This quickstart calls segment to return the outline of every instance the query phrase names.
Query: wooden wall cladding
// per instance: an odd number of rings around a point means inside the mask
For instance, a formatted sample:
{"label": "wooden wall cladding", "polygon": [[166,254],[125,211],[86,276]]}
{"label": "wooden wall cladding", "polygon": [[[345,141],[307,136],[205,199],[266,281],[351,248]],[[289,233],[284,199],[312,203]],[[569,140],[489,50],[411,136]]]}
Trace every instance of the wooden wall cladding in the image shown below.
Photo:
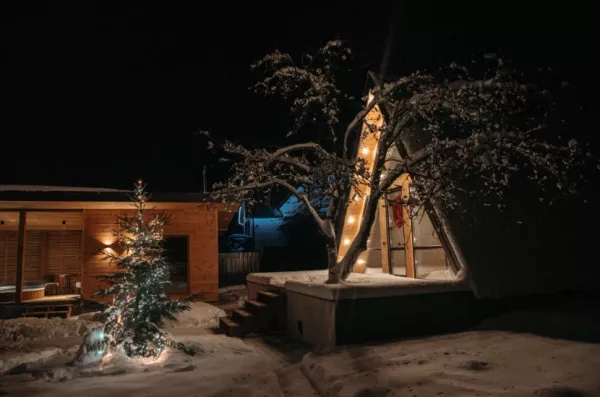
{"label": "wooden wall cladding", "polygon": [[[51,211],[47,212],[41,211],[31,211],[27,212],[26,225],[26,230],[30,230],[51,231],[55,230],[59,231],[70,230],[82,230],[83,226],[83,211],[63,211],[65,212]],[[7,231],[18,230],[19,224],[19,212],[6,212],[2,211],[0,214],[0,231]]]}
{"label": "wooden wall cladding", "polygon": [[[217,210],[208,208],[186,208],[178,210],[169,210],[171,217],[171,223],[165,227],[165,235],[169,236],[184,235],[189,237],[189,259],[188,278],[189,294],[203,294],[205,300],[214,301],[218,299],[218,219]],[[101,251],[106,248],[114,249],[116,253],[119,248],[111,246],[115,241],[114,231],[118,229],[118,216],[133,215],[133,212],[128,212],[121,210],[85,210],[85,231],[82,294],[85,299],[93,299],[92,294],[100,288],[100,282],[97,278],[98,275],[112,274],[115,270],[114,265],[107,261]],[[148,211],[148,216],[152,216],[153,211]]]}
{"label": "wooden wall cladding", "polygon": [[[81,247],[82,235],[80,231],[27,231],[25,240],[24,269],[25,281],[38,281],[50,276],[64,274],[80,275],[82,263]],[[17,232],[0,231],[0,283],[14,283],[16,279]]]}
{"label": "wooden wall cladding", "polygon": [[[87,209],[83,211],[47,211],[31,211],[27,213],[24,265],[25,281],[38,281],[48,276],[61,274],[80,275],[82,284],[82,294],[85,299],[91,299],[93,293],[100,288],[100,282],[95,276],[114,273],[114,267],[107,261],[101,251],[115,242],[114,232],[118,227],[118,217],[125,214],[132,215],[131,211],[115,209]],[[170,209],[171,223],[165,227],[165,236],[189,236],[188,293],[180,295],[202,294],[204,300],[213,301],[218,300],[218,243],[219,209],[206,206],[202,208],[183,204],[180,209]],[[0,212],[0,220],[4,221],[0,226],[0,283],[14,283],[16,278],[17,235],[18,229],[18,212],[5,212]],[[153,216],[153,211],[148,209],[148,216]]]}

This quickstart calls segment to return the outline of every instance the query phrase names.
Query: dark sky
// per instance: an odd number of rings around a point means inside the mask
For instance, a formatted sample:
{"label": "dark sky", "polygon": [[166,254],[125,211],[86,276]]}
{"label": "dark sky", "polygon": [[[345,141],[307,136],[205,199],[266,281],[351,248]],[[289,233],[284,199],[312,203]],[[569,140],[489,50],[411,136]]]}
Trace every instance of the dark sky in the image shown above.
{"label": "dark sky", "polygon": [[[385,43],[394,27],[391,68],[399,73],[467,57],[474,53],[498,51],[522,64],[552,65],[577,85],[581,98],[589,100],[597,85],[597,11],[591,7],[563,2],[560,7],[544,2],[436,2],[429,0],[408,2],[351,2],[343,1],[297,2],[156,2],[145,1],[59,2],[0,2],[0,66],[2,74],[2,98],[0,154],[1,163],[0,184],[52,184],[86,186],[129,187],[136,178],[143,177],[154,191],[198,191],[201,187],[201,165],[213,163],[200,138],[190,132],[198,128],[210,128],[214,133],[249,142],[275,141],[286,114],[279,108],[247,91],[253,80],[247,65],[274,48],[295,53],[315,47],[334,37],[348,40],[357,52],[358,76],[354,90],[362,90],[366,68],[379,68]],[[588,115],[597,110],[590,101]],[[208,168],[213,180],[218,171]]]}

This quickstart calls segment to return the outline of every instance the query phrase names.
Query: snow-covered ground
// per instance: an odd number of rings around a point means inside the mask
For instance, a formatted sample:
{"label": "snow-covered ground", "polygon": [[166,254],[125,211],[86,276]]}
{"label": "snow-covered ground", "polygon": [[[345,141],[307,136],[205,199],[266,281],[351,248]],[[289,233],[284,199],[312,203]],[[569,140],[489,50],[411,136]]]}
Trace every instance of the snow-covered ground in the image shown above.
{"label": "snow-covered ground", "polygon": [[304,370],[319,389],[337,396],[458,396],[564,396],[600,396],[600,390],[600,346],[591,344],[546,338],[533,335],[491,331],[480,331],[367,347],[352,347],[323,357],[305,356],[303,363]]}
{"label": "snow-covered ground", "polygon": [[179,324],[167,323],[164,328],[178,340],[185,343],[198,353],[194,356],[189,356],[177,351],[169,351],[156,361],[138,362],[118,354],[111,354],[99,365],[88,367],[74,367],[69,365],[82,340],[82,336],[100,323],[95,322],[97,316],[88,314],[70,319],[17,319],[0,321],[2,350],[0,354],[0,364],[4,375],[0,379],[0,395],[29,396],[105,396],[109,395],[146,396],[165,396],[170,395],[193,396],[277,396],[281,395],[275,370],[278,363],[262,354],[258,354],[253,346],[239,339],[214,334],[210,329],[218,325],[218,318],[225,314],[221,309],[201,302],[192,303],[192,310],[181,314]]}
{"label": "snow-covered ground", "polygon": [[118,395],[137,396],[317,396],[315,389],[327,397],[408,396],[504,396],[579,397],[600,396],[600,344],[577,342],[575,338],[538,336],[546,331],[573,336],[583,332],[590,336],[600,331],[600,322],[590,311],[579,306],[517,312],[491,319],[469,332],[376,345],[344,347],[333,353],[321,356],[303,355],[307,350],[301,346],[255,338],[243,340],[213,334],[210,329],[222,312],[211,305],[196,303],[192,311],[182,315],[182,322],[169,330],[177,339],[186,342],[199,353],[192,357],[177,352],[170,352],[155,363],[141,363],[113,354],[104,361],[102,367],[76,368],[67,365],[86,331],[96,325],[94,316],[89,314],[67,320],[21,319],[0,321],[0,361],[5,369],[13,368],[11,374],[0,377],[0,395],[19,396],[102,396]]}

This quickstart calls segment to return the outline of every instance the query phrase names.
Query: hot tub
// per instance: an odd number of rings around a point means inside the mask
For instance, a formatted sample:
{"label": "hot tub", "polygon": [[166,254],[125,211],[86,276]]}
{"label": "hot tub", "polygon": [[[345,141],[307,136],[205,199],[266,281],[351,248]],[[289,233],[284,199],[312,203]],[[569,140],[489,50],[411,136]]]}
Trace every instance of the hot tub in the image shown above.
{"label": "hot tub", "polygon": [[[32,282],[25,282],[22,293],[22,301],[29,300],[40,299],[45,296],[45,289],[47,285],[52,283]],[[0,302],[14,302],[15,300],[16,284],[4,284],[0,286]]]}

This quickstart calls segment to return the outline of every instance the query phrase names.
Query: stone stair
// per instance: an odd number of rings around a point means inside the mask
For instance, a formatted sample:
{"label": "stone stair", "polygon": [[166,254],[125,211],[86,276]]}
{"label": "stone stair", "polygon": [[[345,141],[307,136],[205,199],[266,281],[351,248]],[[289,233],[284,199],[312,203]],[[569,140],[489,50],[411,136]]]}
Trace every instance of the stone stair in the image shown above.
{"label": "stone stair", "polygon": [[236,309],[232,311],[231,316],[227,317],[221,317],[219,320],[220,329],[228,336],[241,338],[251,333],[270,330],[285,330],[286,319],[285,316],[285,296],[277,292],[265,291],[258,291],[256,300],[252,300],[246,301],[243,309]]}

